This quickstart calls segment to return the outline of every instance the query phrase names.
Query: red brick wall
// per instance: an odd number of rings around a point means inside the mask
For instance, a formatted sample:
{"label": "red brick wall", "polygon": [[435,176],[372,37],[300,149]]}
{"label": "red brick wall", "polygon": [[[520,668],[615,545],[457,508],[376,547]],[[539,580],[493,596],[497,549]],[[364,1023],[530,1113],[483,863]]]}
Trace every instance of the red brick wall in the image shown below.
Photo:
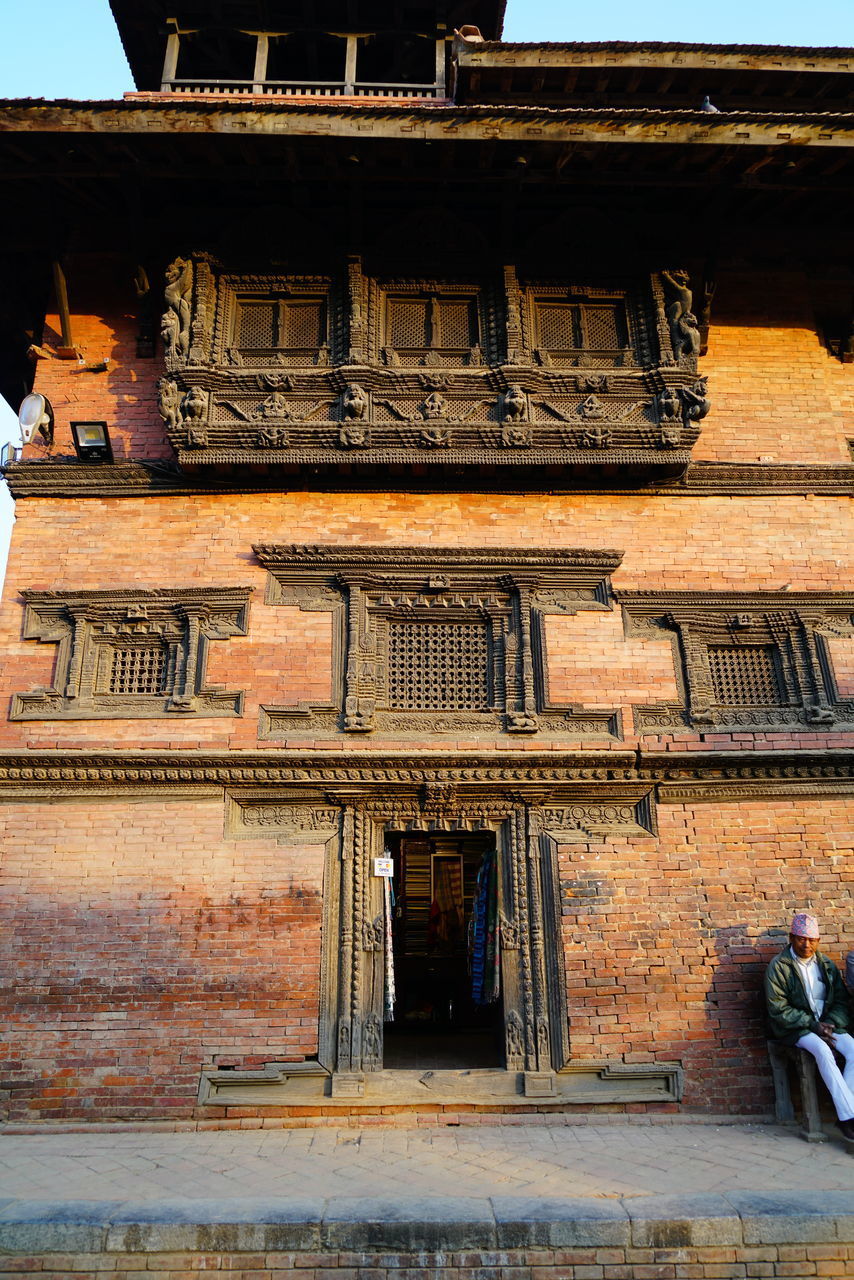
{"label": "red brick wall", "polygon": [[854,944],[851,898],[854,879],[854,798],[755,800],[660,806],[658,838],[604,841],[590,846],[565,845],[560,852],[564,939],[573,1054],[583,1057],[622,1057],[629,1061],[681,1061],[685,1069],[685,1104],[723,1113],[771,1108],[773,1100],[767,1063],[760,991],[765,965],[784,943],[787,926],[795,909],[812,908],[822,921],[822,949],[840,964]]}
{"label": "red brick wall", "polygon": [[[21,639],[23,588],[52,590],[115,587],[254,586],[248,635],[210,645],[209,680],[247,692],[243,718],[0,723],[0,746],[60,746],[257,747],[258,706],[328,698],[331,678],[331,615],[264,604],[265,574],[250,551],[254,542],[305,542],[618,548],[626,555],[613,580],[615,589],[773,589],[840,590],[851,586],[852,535],[848,500],[797,496],[655,499],[632,495],[601,498],[591,495],[297,494],[179,498],[60,500],[20,500],[0,618],[0,698],[51,683],[56,646]],[[620,611],[547,618],[552,698],[624,708],[627,739],[632,742],[631,703],[674,698],[673,663],[667,641],[625,639]],[[802,746],[849,745],[849,734],[739,735],[738,741]],[[854,677],[854,646],[845,640],[832,645],[844,690]],[[372,749],[379,738],[348,740],[348,750]],[[677,739],[682,745],[700,740],[688,731]],[[714,735],[715,745],[733,746],[727,735]],[[534,738],[523,745],[539,749]]]}
{"label": "red brick wall", "polygon": [[[250,1065],[314,1055],[317,1047],[322,845],[280,848],[272,838],[224,838],[222,800],[88,798],[8,804],[0,812],[4,884],[0,970],[9,976],[1,1079],[11,1081],[10,1117],[189,1117],[203,1065]],[[823,921],[823,947],[838,963],[854,944],[850,902],[854,861],[854,799],[837,798],[660,806],[658,837],[562,846],[559,857],[571,1040],[575,1058],[681,1062],[685,1070],[685,1106],[719,1113],[754,1113],[772,1106],[759,996],[764,966],[777,949],[793,909],[811,906]]]}
{"label": "red brick wall", "polygon": [[0,969],[5,979],[0,1079],[10,1091],[10,1117],[185,1117],[192,1109],[202,1065],[298,1060],[317,1053],[317,1035],[323,846],[280,847],[273,838],[225,840],[222,798],[186,800],[94,798],[90,796],[49,803],[7,803],[0,807],[2,905],[0,909]]}

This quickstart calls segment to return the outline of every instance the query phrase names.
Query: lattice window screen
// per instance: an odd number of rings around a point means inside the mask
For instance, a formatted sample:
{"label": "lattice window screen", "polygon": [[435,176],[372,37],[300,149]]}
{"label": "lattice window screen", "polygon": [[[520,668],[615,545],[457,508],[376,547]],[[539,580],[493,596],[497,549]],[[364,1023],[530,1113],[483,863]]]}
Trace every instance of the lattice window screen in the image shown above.
{"label": "lattice window screen", "polygon": [[585,304],[584,309],[585,324],[587,333],[587,347],[591,350],[604,350],[623,349],[627,344],[628,336],[625,315],[622,307],[617,304]]}
{"label": "lattice window screen", "polygon": [[410,299],[390,299],[388,303],[389,346],[401,349],[427,347],[429,340],[429,304],[428,300]]}
{"label": "lattice window screen", "polygon": [[110,693],[131,694],[160,694],[164,691],[167,661],[167,653],[165,645],[120,647],[113,650],[109,686]]}
{"label": "lattice window screen", "polygon": [[401,710],[461,710],[485,711],[490,709],[489,651],[486,623],[474,622],[411,623],[391,621],[388,630],[388,699],[390,707]]}
{"label": "lattice window screen", "polygon": [[708,653],[712,680],[716,701],[723,705],[781,705],[783,700],[775,656],[774,646],[745,646],[725,645],[721,646],[709,646]]}
{"label": "lattice window screen", "polygon": [[324,305],[321,299],[308,299],[285,303],[282,308],[281,325],[282,330],[279,341],[279,346],[287,348],[318,348],[326,339],[324,320]]}
{"label": "lattice window screen", "polygon": [[473,306],[470,300],[438,300],[434,311],[436,331],[433,336],[433,345],[445,348],[468,348],[475,344],[475,327],[473,323]]}
{"label": "lattice window screen", "polygon": [[540,303],[537,308],[539,336],[539,345],[547,349],[556,351],[577,349],[581,344],[581,338],[578,311],[578,307],[568,304],[550,304]]}
{"label": "lattice window screen", "polygon": [[242,302],[239,307],[236,329],[237,336],[236,342],[239,347],[250,348],[268,348],[276,346],[278,302],[272,300],[253,302]]}

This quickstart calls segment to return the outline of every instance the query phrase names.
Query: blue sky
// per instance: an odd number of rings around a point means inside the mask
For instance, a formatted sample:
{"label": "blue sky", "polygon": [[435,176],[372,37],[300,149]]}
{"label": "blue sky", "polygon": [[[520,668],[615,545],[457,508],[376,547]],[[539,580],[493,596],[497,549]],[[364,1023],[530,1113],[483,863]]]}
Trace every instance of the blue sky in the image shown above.
{"label": "blue sky", "polygon": [[[835,46],[854,46],[854,0],[822,0],[821,5],[794,0],[712,0],[708,3],[691,3],[687,0],[655,0],[655,4],[641,4],[634,0],[600,0],[594,5],[558,0],[509,0],[504,38],[515,41],[677,40],[689,42]],[[133,86],[107,0],[41,0],[36,9],[17,0],[0,0],[0,97],[116,98]],[[0,571],[1,575],[11,521],[11,503],[4,486],[0,486]],[[17,433],[16,417],[0,401],[0,440],[12,439]]]}

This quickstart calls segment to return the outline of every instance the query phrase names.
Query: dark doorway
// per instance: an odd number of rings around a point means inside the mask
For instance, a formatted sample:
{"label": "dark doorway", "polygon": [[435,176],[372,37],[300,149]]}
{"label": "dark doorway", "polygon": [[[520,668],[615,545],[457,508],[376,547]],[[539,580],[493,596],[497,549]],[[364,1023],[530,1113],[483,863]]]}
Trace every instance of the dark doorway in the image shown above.
{"label": "dark doorway", "polygon": [[498,919],[498,872],[495,840],[491,834],[416,834],[394,837],[387,843],[394,862],[393,942],[395,985],[394,1019],[385,1025],[383,1067],[402,1069],[439,1068],[489,1068],[503,1065],[503,1026]]}

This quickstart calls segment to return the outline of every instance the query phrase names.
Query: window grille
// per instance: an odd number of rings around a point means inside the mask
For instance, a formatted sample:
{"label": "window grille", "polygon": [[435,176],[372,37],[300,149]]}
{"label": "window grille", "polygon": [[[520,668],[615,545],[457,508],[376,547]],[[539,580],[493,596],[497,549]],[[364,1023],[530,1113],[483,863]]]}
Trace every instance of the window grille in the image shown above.
{"label": "window grille", "polygon": [[476,299],[461,297],[397,298],[387,300],[387,344],[398,351],[433,349],[451,351],[467,351],[478,342]]}
{"label": "window grille", "polygon": [[248,302],[240,304],[237,329],[237,346],[245,348],[268,348],[276,346],[276,335],[277,303],[272,300],[260,302]]}
{"label": "window grille", "polygon": [[409,623],[391,621],[388,633],[388,701],[391,708],[402,710],[424,710],[485,711],[490,709],[489,662],[487,623],[475,622]]}
{"label": "window grille", "polygon": [[708,653],[715,699],[720,705],[781,705],[783,700],[774,646],[747,646],[725,645],[721,646],[709,646]]}
{"label": "window grille", "polygon": [[591,350],[609,350],[622,349],[627,345],[628,337],[624,311],[620,305],[610,304],[585,304],[584,311],[586,334],[586,346]]}
{"label": "window grille", "polygon": [[163,692],[166,672],[166,649],[164,645],[148,646],[117,647],[113,651],[109,687],[110,693],[131,694],[159,694]]}
{"label": "window grille", "polygon": [[581,344],[581,337],[578,312],[578,307],[565,304],[561,305],[541,304],[538,308],[539,330],[539,346],[554,351],[577,349]]}
{"label": "window grille", "polygon": [[247,349],[317,350],[326,340],[326,313],[325,300],[321,298],[269,299],[239,301],[235,330],[237,347]]}

